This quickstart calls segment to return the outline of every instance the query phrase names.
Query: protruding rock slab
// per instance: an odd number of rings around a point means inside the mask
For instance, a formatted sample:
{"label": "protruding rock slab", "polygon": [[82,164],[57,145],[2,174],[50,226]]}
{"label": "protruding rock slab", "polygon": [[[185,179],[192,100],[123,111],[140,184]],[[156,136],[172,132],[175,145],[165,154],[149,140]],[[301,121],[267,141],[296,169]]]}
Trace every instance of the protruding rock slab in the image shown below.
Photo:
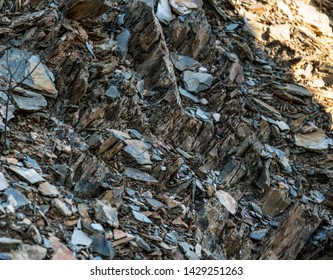
{"label": "protruding rock slab", "polygon": [[327,136],[326,135],[324,131],[320,129],[316,131],[311,133],[305,134],[299,133],[295,135],[295,144],[298,146],[303,147],[310,150],[323,150],[328,149],[329,145],[333,145],[333,143],[332,139]]}
{"label": "protruding rock slab", "polygon": [[176,82],[176,79],[172,63],[169,58],[169,52],[164,37],[162,28],[150,5],[142,0],[135,0],[130,2],[128,16],[126,24],[130,30],[132,35],[129,42],[129,53],[132,55],[138,66],[137,68],[140,74],[144,76],[145,80],[152,90],[159,90],[158,98],[161,97],[168,101],[175,100],[179,100],[179,95]]}
{"label": "protruding rock slab", "polygon": [[56,88],[54,83],[55,79],[53,75],[45,65],[41,61],[39,57],[35,55],[30,52],[19,50],[21,49],[13,48],[8,50],[0,59],[0,74],[4,75],[8,80],[10,76],[9,71],[5,69],[9,69],[11,73],[15,73],[12,78],[18,83],[22,83],[27,86],[35,90],[41,91],[43,95],[51,97],[56,97],[58,92]]}
{"label": "protruding rock slab", "polygon": [[298,205],[291,210],[289,217],[285,222],[281,229],[275,237],[270,239],[271,240],[263,254],[262,259],[283,259],[287,260],[296,259],[298,254],[305,244],[312,233],[316,230],[319,225],[321,221],[317,215],[313,212],[306,209],[302,206]]}

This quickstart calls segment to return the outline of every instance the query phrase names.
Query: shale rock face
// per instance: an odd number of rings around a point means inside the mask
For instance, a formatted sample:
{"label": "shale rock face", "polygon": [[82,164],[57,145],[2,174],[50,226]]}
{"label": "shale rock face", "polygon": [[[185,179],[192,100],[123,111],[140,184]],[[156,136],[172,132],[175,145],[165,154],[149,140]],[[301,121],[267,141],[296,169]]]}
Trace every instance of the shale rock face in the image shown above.
{"label": "shale rock face", "polygon": [[7,6],[0,0],[0,13],[3,23],[0,29],[0,132],[8,145],[0,158],[0,259],[326,259],[333,258],[332,132],[333,84],[332,47],[331,5],[326,1],[321,1],[323,13],[302,1],[276,2],[192,0],[176,1],[120,1],[84,0],[54,1],[48,5],[45,1],[9,1]]}

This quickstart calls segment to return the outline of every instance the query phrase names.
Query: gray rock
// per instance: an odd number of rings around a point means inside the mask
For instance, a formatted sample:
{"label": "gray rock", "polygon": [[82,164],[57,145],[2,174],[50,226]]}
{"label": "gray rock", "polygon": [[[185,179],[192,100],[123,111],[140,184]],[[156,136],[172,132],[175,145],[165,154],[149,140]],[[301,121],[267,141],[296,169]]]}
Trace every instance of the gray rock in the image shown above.
{"label": "gray rock", "polygon": [[160,0],[157,7],[156,17],[157,17],[159,21],[165,24],[169,24],[172,19],[172,15],[171,8],[169,5],[169,1],[167,0]]}
{"label": "gray rock", "polygon": [[262,241],[268,232],[268,229],[263,229],[255,231],[254,231],[249,234],[249,238],[256,241]]}
{"label": "gray rock", "polygon": [[135,240],[139,247],[143,249],[148,252],[151,252],[152,250],[150,246],[139,236],[138,237],[137,235]]}
{"label": "gray rock", "polygon": [[237,201],[228,193],[224,191],[220,190],[216,192],[215,191],[215,195],[219,201],[231,214],[235,214],[237,210]]}
{"label": "gray rock", "polygon": [[[35,90],[39,90],[43,95],[52,97],[56,97],[58,92],[55,87],[54,81],[55,79],[53,75],[45,65],[41,61],[39,57],[35,55],[30,52],[19,50],[21,49],[13,48],[6,51],[4,55],[0,59],[0,74],[9,77],[10,74],[7,68],[9,67],[12,73],[15,73],[13,78],[18,84],[21,80],[27,86]],[[8,67],[6,66],[8,57],[9,63]],[[25,80],[24,77],[28,77]]]}
{"label": "gray rock", "polygon": [[155,183],[159,182],[155,179],[155,178],[148,174],[137,169],[131,168],[126,168],[124,174],[126,176],[135,180],[140,181]]}
{"label": "gray rock", "polygon": [[112,207],[108,201],[103,201],[96,199],[94,203],[95,216],[96,220],[100,222],[101,223],[105,223],[111,226],[116,228],[119,226],[118,215],[117,209]]}
{"label": "gray rock", "polygon": [[200,103],[200,100],[195,96],[186,90],[181,87],[179,87],[179,91],[181,95],[191,100],[196,103]]}
{"label": "gray rock", "polygon": [[206,112],[200,108],[199,107],[196,111],[196,113],[195,113],[197,118],[198,118],[205,122],[209,122],[210,120],[210,114]]}
{"label": "gray rock", "polygon": [[188,70],[194,70],[199,64],[199,62],[191,58],[186,56],[178,55],[177,54],[172,52],[171,54],[170,52],[170,58],[175,67],[176,68],[181,71]]}
{"label": "gray rock", "polygon": [[106,90],[105,95],[113,100],[119,97],[120,97],[120,92],[119,92],[117,87],[115,86],[111,86]]}
{"label": "gray rock", "polygon": [[321,192],[314,190],[316,191],[310,191],[310,195],[313,200],[317,203],[319,204],[323,202],[324,202],[325,198],[323,194]]}
{"label": "gray rock", "polygon": [[295,135],[295,144],[298,146],[303,147],[310,150],[324,150],[328,149],[329,145],[333,145],[333,142],[331,138],[327,137],[324,131],[320,129],[319,129],[314,132],[305,134],[303,134],[299,133]]}
{"label": "gray rock", "polygon": [[22,179],[29,183],[33,185],[34,184],[46,181],[33,169],[29,169],[24,167],[14,166],[10,166],[9,169]]}
{"label": "gray rock", "polygon": [[71,216],[72,214],[72,213],[65,204],[65,203],[60,200],[61,199],[55,198],[52,202],[55,207],[65,216]]}
{"label": "gray rock", "polygon": [[92,223],[91,226],[91,228],[95,230],[100,232],[104,232],[104,230],[103,226],[99,223]]}
{"label": "gray rock", "polygon": [[113,259],[115,255],[115,252],[111,245],[109,241],[108,241],[103,233],[96,232],[93,236],[92,238],[92,242],[90,246],[93,252],[98,254],[110,258],[108,259]]}
{"label": "gray rock", "polygon": [[136,211],[132,210],[132,213],[135,219],[143,223],[150,224],[154,223],[148,218],[148,217],[141,213]]}
{"label": "gray rock", "polygon": [[53,197],[58,197],[60,194],[58,190],[55,186],[52,185],[47,182],[45,182],[40,184],[38,189],[40,193],[44,196]]}
{"label": "gray rock", "polygon": [[153,206],[151,207],[155,210],[157,210],[165,206],[164,204],[157,200],[153,198],[146,198],[147,201],[150,206]]}
{"label": "gray rock", "polygon": [[189,71],[185,71],[183,74],[183,79],[185,86],[186,89],[191,92],[196,93],[200,92],[207,89],[211,87],[213,80],[213,76],[209,74],[205,73]]}
{"label": "gray rock", "polygon": [[83,231],[78,229],[74,229],[74,231],[71,237],[71,243],[75,245],[79,245],[88,246],[92,243],[92,241]]}
{"label": "gray rock", "polygon": [[32,168],[36,170],[36,171],[41,173],[42,171],[41,167],[39,165],[36,161],[27,155],[24,156],[24,160],[23,162],[25,166],[25,167],[30,168]]}
{"label": "gray rock", "polygon": [[15,206],[14,204],[15,209],[18,209],[29,204],[29,200],[20,192],[12,188],[7,188],[4,192],[8,199],[11,195],[15,200]]}
{"label": "gray rock", "polygon": [[128,47],[128,43],[131,35],[129,30],[126,29],[120,34],[116,37],[119,49],[118,48],[120,55],[124,58],[126,56]]}
{"label": "gray rock", "polygon": [[1,171],[0,174],[0,191],[2,191],[8,188],[8,186],[9,186],[7,181],[3,173]]}
{"label": "gray rock", "polygon": [[147,145],[143,142],[139,140],[133,139],[129,139],[124,141],[127,145],[124,149],[125,152],[135,159],[136,162],[141,165],[149,165],[153,163],[150,159],[150,154],[149,154]]}
{"label": "gray rock", "polygon": [[[26,90],[23,89],[19,91],[21,91],[21,95],[19,95],[13,94],[12,96],[17,106],[20,111],[29,112],[35,112],[40,111],[43,109],[47,107],[47,102],[45,98],[45,97],[40,94]],[[17,88],[16,91],[17,93]]]}

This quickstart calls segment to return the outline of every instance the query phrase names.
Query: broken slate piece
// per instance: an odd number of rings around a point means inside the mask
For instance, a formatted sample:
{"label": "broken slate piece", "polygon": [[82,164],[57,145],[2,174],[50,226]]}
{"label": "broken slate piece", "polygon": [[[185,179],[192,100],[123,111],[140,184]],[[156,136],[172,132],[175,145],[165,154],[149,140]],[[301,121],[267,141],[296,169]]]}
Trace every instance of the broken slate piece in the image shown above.
{"label": "broken slate piece", "polygon": [[150,206],[155,210],[157,210],[165,206],[164,204],[157,200],[153,198],[146,198],[147,201]]}
{"label": "broken slate piece", "polygon": [[210,120],[210,114],[206,112],[200,108],[199,107],[196,111],[195,115],[197,115],[195,116],[205,122],[209,122]]}
{"label": "broken slate piece", "polygon": [[65,204],[65,203],[60,200],[61,199],[55,198],[52,202],[55,207],[65,216],[71,216],[72,214],[72,213]]}
{"label": "broken slate piece", "polygon": [[[54,81],[55,79],[53,75],[45,65],[41,61],[39,57],[35,55],[30,52],[19,50],[21,49],[13,48],[6,51],[4,55],[0,59],[0,74],[7,76],[9,78],[10,74],[7,69],[9,67],[12,73],[14,73],[13,79],[18,83],[21,81],[24,81],[22,83],[31,88],[40,91],[43,95],[51,97],[56,97],[58,92],[55,87]],[[8,67],[6,65],[7,63],[7,58],[9,61]]]}
{"label": "broken slate piece", "polygon": [[141,238],[142,237],[136,236],[135,240],[139,247],[143,249],[148,252],[151,252],[152,251],[151,247]]}
{"label": "broken slate piece", "polygon": [[189,14],[194,10],[198,8],[197,4],[192,0],[169,0],[170,4],[171,7],[174,12],[180,16]]}
{"label": "broken slate piece", "polygon": [[157,7],[156,17],[157,17],[159,21],[165,24],[169,24],[172,19],[172,14],[170,6],[168,0],[160,0]]}
{"label": "broken slate piece", "polygon": [[95,216],[96,220],[100,222],[101,223],[105,223],[111,226],[116,228],[119,226],[118,215],[117,209],[112,207],[108,201],[103,201],[96,199],[94,204]]}
{"label": "broken slate piece", "polygon": [[113,259],[115,255],[115,252],[110,243],[106,238],[104,233],[97,232],[93,235],[92,240],[92,242],[90,246],[91,247],[93,252],[98,254],[110,258],[108,259]]}
{"label": "broken slate piece", "polygon": [[127,145],[124,149],[124,151],[128,154],[133,158],[134,158],[137,163],[141,165],[148,165],[152,164],[151,160],[150,159],[150,154],[149,154],[147,145],[143,142],[139,140],[134,139],[136,140],[128,139],[130,140],[125,140],[125,142]]}
{"label": "broken slate piece", "polygon": [[126,29],[120,34],[116,37],[118,45],[118,49],[119,53],[123,58],[126,57],[128,47],[128,43],[130,38],[130,31]]}
{"label": "broken slate piece", "polygon": [[45,181],[34,169],[30,169],[22,167],[16,166],[10,166],[9,169],[22,179],[29,183],[33,185],[34,184]]}
{"label": "broken slate piece", "polygon": [[310,195],[311,197],[315,202],[319,204],[323,202],[325,199],[324,195],[321,192],[317,191],[310,191]]}
{"label": "broken slate piece", "polygon": [[[22,93],[20,95],[14,94],[13,93],[12,97],[16,104],[18,109],[21,111],[26,112],[35,112],[40,111],[45,108],[47,107],[47,102],[44,96],[40,94],[26,90],[23,89],[19,91]],[[15,91],[17,92],[18,87]]]}
{"label": "broken slate piece", "polygon": [[196,103],[198,103],[201,101],[198,98],[186,90],[181,87],[179,87],[179,91],[182,96],[186,97]]}
{"label": "broken slate piece", "polygon": [[78,229],[74,229],[74,231],[71,238],[71,243],[75,245],[79,245],[88,246],[92,243],[92,241],[83,231]]}
{"label": "broken slate piece", "polygon": [[40,184],[38,189],[40,193],[44,196],[53,197],[58,197],[60,194],[58,190],[55,186],[52,185],[47,182],[43,182],[45,183]]}
{"label": "broken slate piece", "polygon": [[310,133],[305,134],[299,133],[295,135],[295,144],[298,146],[303,147],[310,150],[323,150],[328,149],[329,145],[333,145],[333,142],[331,138],[327,137],[325,133],[322,129],[318,129],[317,131]]}
{"label": "broken slate piece", "polygon": [[139,221],[147,224],[151,224],[153,223],[148,217],[141,213],[136,211],[132,210],[132,213],[135,219]]}
{"label": "broken slate piece", "polygon": [[312,97],[313,95],[312,93],[305,88],[301,86],[293,84],[286,84],[282,85],[276,84],[274,86],[282,90],[286,90],[291,93],[298,96],[303,97]]}
{"label": "broken slate piece", "polygon": [[268,231],[267,229],[263,229],[255,231],[254,231],[249,234],[249,238],[256,241],[262,241],[263,239],[266,235]]}
{"label": "broken slate piece", "polygon": [[100,232],[104,232],[104,229],[102,225],[98,223],[92,223],[91,226],[91,228],[95,230]]}
{"label": "broken slate piece", "polygon": [[113,86],[109,87],[105,93],[106,96],[113,100],[119,97],[120,97],[120,93],[117,88],[116,86]]}
{"label": "broken slate piece", "polygon": [[12,188],[7,188],[4,192],[7,197],[12,196],[15,200],[15,209],[17,209],[21,207],[25,206],[29,204],[29,201],[23,194],[16,190]]}
{"label": "broken slate piece", "polygon": [[237,210],[237,201],[228,193],[224,191],[220,190],[216,192],[215,195],[219,201],[231,214],[235,214]]}
{"label": "broken slate piece", "polygon": [[137,169],[131,168],[126,168],[124,174],[126,176],[135,180],[140,181],[155,183],[159,182],[155,179],[155,178],[148,174]]}
{"label": "broken slate piece", "polygon": [[170,58],[175,67],[176,68],[181,71],[188,70],[194,70],[199,64],[199,62],[189,57],[176,54],[177,53],[172,52],[171,54],[170,52]]}
{"label": "broken slate piece", "polygon": [[3,173],[1,171],[0,174],[0,191],[2,191],[8,188],[8,186],[9,186],[7,181]]}
{"label": "broken slate piece", "polygon": [[24,156],[24,160],[23,162],[25,166],[25,167],[29,168],[33,168],[34,169],[38,172],[41,173],[42,171],[41,167],[38,164],[35,160],[27,155]]}
{"label": "broken slate piece", "polygon": [[213,80],[213,76],[209,74],[200,72],[186,71],[184,72],[183,73],[183,79],[185,86],[186,89],[191,92],[196,93],[200,92],[207,89],[211,87]]}

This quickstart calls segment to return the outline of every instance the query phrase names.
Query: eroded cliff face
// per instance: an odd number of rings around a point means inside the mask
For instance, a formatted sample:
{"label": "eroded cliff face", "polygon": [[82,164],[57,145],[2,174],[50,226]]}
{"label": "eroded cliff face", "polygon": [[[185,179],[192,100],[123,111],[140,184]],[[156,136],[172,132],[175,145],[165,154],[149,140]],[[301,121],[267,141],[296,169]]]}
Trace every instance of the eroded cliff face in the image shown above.
{"label": "eroded cliff face", "polygon": [[27,259],[303,259],[331,258],[332,253],[332,119],[332,31],[329,18],[308,4],[279,1],[275,4],[243,1],[203,1],[199,0],[175,1],[133,1],[86,1],[61,1],[48,4],[35,1],[19,6],[3,4],[0,8],[4,25],[0,28],[0,67],[1,89],[0,98],[1,130],[5,130],[7,112],[9,146],[2,154],[0,171],[0,234],[0,258]]}

